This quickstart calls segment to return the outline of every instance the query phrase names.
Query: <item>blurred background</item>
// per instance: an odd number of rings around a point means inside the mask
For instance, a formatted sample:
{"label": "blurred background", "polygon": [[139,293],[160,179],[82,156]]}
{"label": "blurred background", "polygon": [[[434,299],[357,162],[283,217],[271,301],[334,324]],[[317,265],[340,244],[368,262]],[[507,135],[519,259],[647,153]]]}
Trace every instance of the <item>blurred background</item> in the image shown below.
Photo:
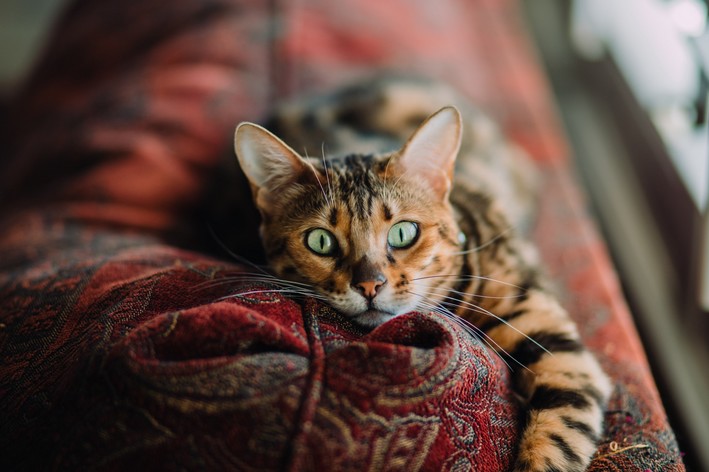
{"label": "blurred background", "polygon": [[611,252],[648,355],[658,385],[689,470],[709,471],[709,359],[706,340],[709,333],[709,222],[707,204],[709,181],[709,133],[707,127],[707,74],[709,63],[709,33],[707,29],[707,1],[701,0],[536,0],[524,2],[527,20],[556,97],[560,113],[575,154],[576,167]]}
{"label": "blurred background", "polygon": [[[709,360],[706,343],[709,334],[709,138],[707,108],[709,65],[709,32],[707,28],[707,0],[527,0],[522,2],[533,41],[548,74],[562,121],[575,154],[577,172],[589,197],[589,205],[604,233],[646,349],[671,422],[677,434],[689,470],[709,472]],[[2,106],[12,95],[37,58],[51,26],[66,0],[0,0],[0,118],[10,120]]]}
{"label": "blurred background", "polygon": [[672,424],[676,432],[689,470],[709,471],[709,363],[706,343],[709,333],[709,215],[707,208],[709,181],[709,131],[707,127],[707,75],[709,63],[709,37],[706,0],[535,0],[524,2],[528,23],[554,92],[561,117],[574,151],[576,166],[615,263]]}
{"label": "blurred background", "polygon": [[67,0],[0,0],[0,97],[6,99],[28,71],[39,52],[53,22]]}

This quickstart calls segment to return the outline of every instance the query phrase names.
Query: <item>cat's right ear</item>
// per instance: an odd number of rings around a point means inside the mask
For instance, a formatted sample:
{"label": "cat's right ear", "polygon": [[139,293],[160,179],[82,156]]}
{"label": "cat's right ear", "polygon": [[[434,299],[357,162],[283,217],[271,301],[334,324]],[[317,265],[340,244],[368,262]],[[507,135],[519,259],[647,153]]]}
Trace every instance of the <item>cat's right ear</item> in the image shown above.
{"label": "cat's right ear", "polygon": [[447,199],[452,185],[455,160],[460,148],[462,136],[462,119],[459,111],[455,107],[449,106],[443,108],[426,119],[415,131],[393,161],[393,168],[398,170],[400,174],[425,182],[430,189],[442,198]]}
{"label": "cat's right ear", "polygon": [[246,121],[237,126],[234,137],[234,148],[241,168],[251,184],[259,200],[265,197],[274,196],[278,190],[298,179],[306,172],[312,172],[305,160],[297,153],[276,136],[261,126]]}

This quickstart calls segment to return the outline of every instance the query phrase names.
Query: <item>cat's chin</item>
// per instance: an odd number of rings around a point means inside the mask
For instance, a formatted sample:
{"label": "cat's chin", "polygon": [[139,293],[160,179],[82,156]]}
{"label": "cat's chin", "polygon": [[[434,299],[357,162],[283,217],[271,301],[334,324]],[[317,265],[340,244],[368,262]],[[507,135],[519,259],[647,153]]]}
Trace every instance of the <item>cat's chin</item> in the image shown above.
{"label": "cat's chin", "polygon": [[368,328],[374,328],[397,316],[396,314],[391,313],[372,309],[359,314],[351,318],[355,323]]}

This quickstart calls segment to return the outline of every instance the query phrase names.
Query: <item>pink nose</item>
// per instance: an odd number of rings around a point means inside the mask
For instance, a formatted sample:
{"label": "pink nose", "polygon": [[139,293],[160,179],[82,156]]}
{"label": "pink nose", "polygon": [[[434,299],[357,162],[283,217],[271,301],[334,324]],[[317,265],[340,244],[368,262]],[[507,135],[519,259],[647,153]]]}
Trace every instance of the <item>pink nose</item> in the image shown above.
{"label": "pink nose", "polygon": [[384,281],[378,280],[371,281],[365,281],[357,283],[355,287],[363,296],[369,300],[372,300],[377,294],[380,288],[384,285]]}
{"label": "pink nose", "polygon": [[351,286],[369,301],[373,300],[376,296],[379,290],[387,281],[378,264],[372,263],[366,256],[354,264],[352,268],[352,275]]}

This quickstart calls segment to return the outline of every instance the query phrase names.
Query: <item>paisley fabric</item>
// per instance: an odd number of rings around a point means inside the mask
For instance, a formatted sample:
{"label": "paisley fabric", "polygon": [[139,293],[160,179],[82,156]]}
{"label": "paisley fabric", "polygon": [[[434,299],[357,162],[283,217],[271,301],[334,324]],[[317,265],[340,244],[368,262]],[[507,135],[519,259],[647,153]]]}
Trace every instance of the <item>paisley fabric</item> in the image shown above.
{"label": "paisley fabric", "polygon": [[[24,226],[24,234],[36,234],[37,238],[22,237],[13,254],[48,245],[51,264],[20,271],[2,279],[3,310],[2,443],[3,470],[81,470],[170,469],[315,470],[326,464],[334,470],[359,470],[399,463],[403,470],[491,467],[491,471],[505,468],[515,447],[517,408],[506,385],[506,372],[486,349],[459,330],[424,314],[411,314],[364,335],[327,307],[310,299],[295,301],[274,293],[258,293],[267,286],[225,282],[240,269],[194,253],[171,248],[147,238],[35,221],[37,227]],[[236,298],[222,299],[235,291],[244,293]]]}
{"label": "paisley fabric", "polygon": [[[508,367],[465,331],[427,313],[411,313],[364,333],[315,300],[285,297],[266,284],[239,280],[254,269],[235,263],[224,253],[206,252],[204,214],[217,202],[205,199],[236,122],[261,118],[276,101],[332,86],[379,68],[429,75],[450,82],[486,108],[539,163],[546,183],[534,236],[567,308],[616,384],[603,439],[590,470],[684,470],[677,446],[602,242],[587,215],[569,165],[569,152],[514,0],[372,1],[185,0],[168,5],[151,0],[117,2],[77,0],[68,7],[36,68],[10,108],[11,123],[3,139],[7,151],[0,162],[0,470],[126,470],[460,470],[501,471],[510,467],[519,428],[519,407],[508,383]],[[254,221],[236,221],[235,226],[253,229]],[[231,248],[247,256],[252,248]]]}

